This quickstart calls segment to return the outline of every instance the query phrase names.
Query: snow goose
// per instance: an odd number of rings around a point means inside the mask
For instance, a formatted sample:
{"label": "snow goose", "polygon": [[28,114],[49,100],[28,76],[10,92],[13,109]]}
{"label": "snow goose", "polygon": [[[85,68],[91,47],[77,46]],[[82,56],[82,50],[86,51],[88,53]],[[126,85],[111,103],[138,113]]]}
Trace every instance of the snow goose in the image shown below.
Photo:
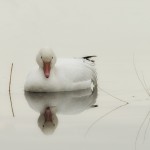
{"label": "snow goose", "polygon": [[36,60],[39,67],[39,68],[30,72],[27,77],[25,82],[25,86],[24,87],[25,91],[36,92],[51,92],[68,91],[72,91],[90,88],[92,85],[96,86],[97,82],[96,72],[93,60],[89,59],[96,56],[90,56],[79,58],[62,58],[56,59],[55,53],[54,53],[52,49],[46,48],[42,48],[37,55]]}
{"label": "snow goose", "polygon": [[25,92],[25,97],[30,107],[34,110],[40,114],[38,120],[38,125],[41,130],[44,134],[52,134],[55,130],[58,124],[58,121],[57,114],[72,115],[78,114],[94,106],[97,96],[97,88],[94,88],[92,92],[90,88],[88,89],[76,91],[66,92],[59,92],[41,93],[29,92]]}

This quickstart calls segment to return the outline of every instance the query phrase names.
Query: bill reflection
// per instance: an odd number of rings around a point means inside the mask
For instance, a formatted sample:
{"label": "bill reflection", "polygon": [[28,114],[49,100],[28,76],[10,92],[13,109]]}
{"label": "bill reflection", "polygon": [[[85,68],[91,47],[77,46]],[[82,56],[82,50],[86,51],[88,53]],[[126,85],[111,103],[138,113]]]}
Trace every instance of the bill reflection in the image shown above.
{"label": "bill reflection", "polygon": [[78,114],[94,106],[97,96],[97,90],[96,86],[93,90],[89,89],[76,91],[68,92],[47,93],[41,93],[25,92],[25,96],[28,103],[31,108],[40,114],[37,122],[39,127],[44,134],[53,134],[58,124],[58,119],[57,114],[72,115]]}

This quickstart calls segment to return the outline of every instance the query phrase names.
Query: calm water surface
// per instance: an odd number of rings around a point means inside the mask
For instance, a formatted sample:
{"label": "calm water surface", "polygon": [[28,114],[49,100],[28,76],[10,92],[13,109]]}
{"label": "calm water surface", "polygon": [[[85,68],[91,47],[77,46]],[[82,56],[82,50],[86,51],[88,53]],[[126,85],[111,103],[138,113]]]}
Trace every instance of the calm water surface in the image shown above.
{"label": "calm water surface", "polygon": [[[66,0],[62,2],[44,0],[30,1],[17,0],[11,1],[7,0],[0,2],[0,81],[0,141],[1,149],[7,150],[34,149],[39,150],[43,149],[64,150],[92,150],[146,150],[150,149],[150,117],[149,113],[150,109],[150,98],[141,85],[133,67],[133,52],[135,56],[135,61],[139,75],[144,85],[149,89],[150,83],[150,71],[149,67],[150,61],[150,52],[149,35],[150,31],[149,12],[149,1],[110,1],[72,1]],[[28,72],[37,66],[35,61],[35,57],[38,49],[45,46],[52,47],[58,57],[80,57],[88,55],[97,55],[96,62],[96,66],[98,74],[98,90],[93,93],[89,90],[66,93],[57,93],[41,95],[31,94],[24,93],[24,82]],[[46,106],[51,106],[56,119],[55,122],[55,127],[49,126],[44,130],[41,128],[42,120],[38,121],[43,110]],[[11,94],[12,104],[15,117],[13,118],[8,89],[11,65],[12,61],[14,65],[12,75]],[[90,107],[93,105],[98,105],[98,107]]]}
{"label": "calm water surface", "polygon": [[[21,148],[25,149],[30,148],[39,149],[43,148],[63,149],[67,149],[71,146],[74,149],[98,149],[102,148],[107,150],[112,149],[131,149],[149,149],[149,120],[150,100],[144,91],[139,82],[133,69],[133,66],[130,66],[129,61],[131,59],[130,55],[121,56],[123,60],[122,62],[119,57],[116,61],[113,56],[109,56],[109,61],[106,53],[102,62],[100,62],[100,58],[97,58],[97,63],[96,64],[98,72],[98,89],[92,93],[90,89],[74,92],[66,92],[46,94],[37,94],[25,93],[23,89],[25,77],[27,73],[32,67],[36,67],[34,60],[34,56],[26,54],[24,58],[28,57],[28,61],[19,58],[13,59],[14,65],[12,75],[11,95],[13,108],[15,116],[13,118],[8,91],[9,77],[11,65],[11,61],[1,65],[4,70],[2,72],[0,81],[2,86],[0,93],[1,101],[0,110],[1,118],[0,133],[1,146],[5,149],[17,149]],[[53,107],[55,115],[57,119],[55,128],[47,127],[43,130],[41,127],[43,122],[39,122],[40,114],[46,106]],[[143,68],[147,62],[138,60],[137,67],[142,67],[146,80],[148,75],[147,68]],[[142,59],[143,56],[137,55],[136,59]],[[99,106],[97,107],[90,107],[94,104]],[[122,65],[127,68],[123,69],[122,70]],[[142,123],[145,117],[145,120],[143,124]],[[94,52],[98,54],[98,51]],[[17,57],[17,52],[15,52],[15,53]]]}

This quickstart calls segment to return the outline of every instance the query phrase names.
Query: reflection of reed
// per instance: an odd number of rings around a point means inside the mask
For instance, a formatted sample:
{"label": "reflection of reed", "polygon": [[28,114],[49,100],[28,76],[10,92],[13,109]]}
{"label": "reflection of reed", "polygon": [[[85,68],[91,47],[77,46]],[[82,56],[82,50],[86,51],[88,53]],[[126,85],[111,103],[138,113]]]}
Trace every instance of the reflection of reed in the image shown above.
{"label": "reflection of reed", "polygon": [[[137,150],[137,142],[138,140],[143,127],[147,119],[149,118],[149,120],[148,122],[144,133],[143,142],[145,142],[147,131],[149,127],[150,121],[150,117],[149,117],[150,113],[150,109],[147,114],[140,125],[140,126],[137,133],[135,140],[135,150]],[[147,94],[149,96],[150,96],[150,92],[147,85],[143,72],[142,75],[143,81],[140,77],[138,71],[136,67],[135,61],[134,58],[134,54],[133,56],[133,64],[136,75],[138,79],[144,90]]]}
{"label": "reflection of reed", "polygon": [[142,72],[143,78],[143,82],[138,73],[137,67],[136,69],[136,65],[134,59],[134,54],[133,56],[133,64],[136,75],[140,83],[145,91],[148,95],[149,97],[150,95],[150,93],[148,89],[147,85],[145,81],[144,74]]}
{"label": "reflection of reed", "polygon": [[11,107],[13,117],[15,117],[12,103],[11,92],[11,84],[12,72],[13,68],[13,64],[12,62],[10,74],[9,87],[9,95]]}
{"label": "reflection of reed", "polygon": [[121,105],[116,107],[108,112],[101,116],[92,123],[88,128],[85,134],[85,136],[87,136],[92,127],[102,119],[104,118],[113,112],[129,104],[127,101],[121,99],[114,96],[101,88],[99,88],[100,90],[108,95],[109,95],[114,98],[124,103],[124,104]]}
{"label": "reflection of reed", "polygon": [[[137,142],[139,138],[141,131],[146,121],[150,114],[150,109],[147,114],[141,124],[137,133],[135,141],[135,150],[137,150]],[[146,128],[144,133],[144,137],[143,141],[145,141],[146,136],[147,132],[150,122],[150,117]]]}
{"label": "reflection of reed", "polygon": [[149,117],[148,121],[146,129],[145,128],[144,138],[143,142],[145,142],[146,136],[150,123],[150,119]]}
{"label": "reflection of reed", "polygon": [[128,104],[128,102],[119,98],[115,96],[114,96],[108,92],[101,88],[99,88],[101,91],[114,98],[118,100],[127,104]]}

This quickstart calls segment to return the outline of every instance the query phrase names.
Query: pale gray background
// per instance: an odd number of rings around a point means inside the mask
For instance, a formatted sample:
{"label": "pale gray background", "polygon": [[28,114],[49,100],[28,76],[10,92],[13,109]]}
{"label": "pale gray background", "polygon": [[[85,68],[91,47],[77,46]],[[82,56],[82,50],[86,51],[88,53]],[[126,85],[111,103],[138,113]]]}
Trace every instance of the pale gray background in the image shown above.
{"label": "pale gray background", "polygon": [[[141,78],[143,81],[142,71],[148,85],[150,81],[150,72],[149,68],[150,60],[150,2],[147,0],[107,0],[103,1],[97,0],[0,0],[0,92],[0,138],[1,148],[6,150],[33,149],[39,150],[43,149],[64,150],[71,149],[92,150],[133,150],[135,141],[140,125],[150,108],[150,99],[141,86],[134,71],[133,62],[133,52],[135,56],[135,61]],[[98,72],[99,86],[113,95],[129,102],[129,105],[121,108],[106,117],[95,125],[90,131],[87,137],[84,136],[90,124],[99,117],[124,103],[123,103],[100,91],[97,101],[99,108],[88,110],[76,116],[69,116],[59,115],[60,123],[53,136],[46,136],[42,134],[38,127],[36,122],[39,115],[30,108],[25,99],[23,93],[24,80],[27,74],[32,68],[36,67],[35,56],[39,49],[46,46],[53,48],[58,57],[78,57],[94,54],[98,56],[96,65]],[[149,139],[150,141],[148,124],[149,116],[140,133],[137,143],[137,149],[145,150],[150,148]],[[12,118],[8,94],[8,86],[10,67],[12,61],[14,64],[12,86],[12,92],[13,104],[16,117]],[[146,140],[143,143],[143,134],[147,128]]]}

